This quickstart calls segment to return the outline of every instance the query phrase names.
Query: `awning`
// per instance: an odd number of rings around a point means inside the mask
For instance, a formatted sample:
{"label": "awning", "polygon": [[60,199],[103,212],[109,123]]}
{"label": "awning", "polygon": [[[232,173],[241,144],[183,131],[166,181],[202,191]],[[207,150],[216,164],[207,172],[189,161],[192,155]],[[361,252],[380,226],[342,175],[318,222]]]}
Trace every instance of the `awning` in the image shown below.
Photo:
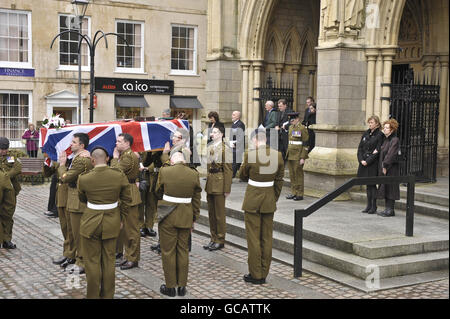
{"label": "awning", "polygon": [[170,99],[170,107],[172,108],[185,109],[199,109],[203,108],[203,107],[197,98],[197,96],[171,96]]}
{"label": "awning", "polygon": [[115,95],[115,106],[122,107],[149,107],[149,106],[144,97],[145,96],[141,96],[123,95],[124,96],[119,95]]}

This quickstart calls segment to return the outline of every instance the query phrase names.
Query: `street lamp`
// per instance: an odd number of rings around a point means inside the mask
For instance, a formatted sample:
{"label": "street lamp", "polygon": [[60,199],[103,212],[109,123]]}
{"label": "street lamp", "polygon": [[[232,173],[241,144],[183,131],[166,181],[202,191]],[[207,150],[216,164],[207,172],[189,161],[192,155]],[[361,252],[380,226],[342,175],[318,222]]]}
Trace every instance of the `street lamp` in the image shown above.
{"label": "street lamp", "polygon": [[75,15],[79,17],[84,17],[85,14],[89,3],[91,1],[87,0],[73,0],[72,2],[73,8],[74,6]]}
{"label": "street lamp", "polygon": [[[77,35],[81,38],[78,44],[78,53],[80,53],[81,47],[81,43],[84,39],[89,49],[90,57],[90,105],[89,109],[90,113],[90,123],[93,123],[94,99],[94,89],[95,85],[94,70],[94,66],[95,52],[97,45],[102,38],[106,39],[105,40],[106,48],[108,48],[108,43],[106,37],[109,35],[114,35],[119,38],[121,38],[129,48],[129,45],[125,38],[116,33],[105,33],[101,30],[97,30],[92,40],[88,35],[83,35],[80,31],[72,30],[66,30],[61,32],[55,36],[51,43],[50,48],[51,49],[56,39],[60,36],[67,33],[73,33]],[[88,2],[86,1],[77,1],[80,2]]]}
{"label": "street lamp", "polygon": [[[89,2],[89,0],[73,0],[72,3],[74,9],[75,15],[78,19],[79,24],[79,28],[80,34],[82,31],[82,22],[86,12]],[[79,50],[78,53],[78,96],[79,94],[78,103],[78,124],[81,124],[82,121],[81,116],[82,111],[81,102],[82,97],[81,78],[81,71],[82,67],[81,62],[81,50]],[[81,37],[79,37],[79,44],[81,44]]]}

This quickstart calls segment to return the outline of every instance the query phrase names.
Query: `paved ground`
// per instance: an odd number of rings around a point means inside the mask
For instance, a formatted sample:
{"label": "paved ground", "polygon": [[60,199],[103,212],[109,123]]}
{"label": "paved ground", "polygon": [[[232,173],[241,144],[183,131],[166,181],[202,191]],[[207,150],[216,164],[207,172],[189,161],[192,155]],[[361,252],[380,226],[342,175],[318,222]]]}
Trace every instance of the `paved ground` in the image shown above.
{"label": "paved ground", "polygon": [[[242,277],[247,271],[247,251],[229,246],[219,252],[207,252],[202,247],[209,239],[193,233],[193,247],[190,257],[190,267],[187,299],[300,299],[304,298],[315,299],[388,299],[392,298],[423,299],[449,299],[449,280],[444,280],[372,293],[365,293],[342,285],[325,278],[306,272],[302,278],[293,278],[292,267],[273,262],[266,285],[257,286],[243,282]],[[86,286],[85,275],[79,276],[79,283],[59,267],[52,264],[51,259],[60,255],[62,243],[58,220],[45,217],[42,213],[46,212],[49,184],[37,186],[24,185],[19,196],[15,219],[13,240],[19,248],[12,250],[0,249],[0,299],[50,298],[55,299],[61,298],[72,299],[84,298]],[[164,282],[160,256],[149,248],[157,239],[146,237],[141,242],[141,260],[138,268],[125,271],[116,270],[116,291],[115,298],[126,299],[154,299],[167,298],[159,293],[159,286]]]}

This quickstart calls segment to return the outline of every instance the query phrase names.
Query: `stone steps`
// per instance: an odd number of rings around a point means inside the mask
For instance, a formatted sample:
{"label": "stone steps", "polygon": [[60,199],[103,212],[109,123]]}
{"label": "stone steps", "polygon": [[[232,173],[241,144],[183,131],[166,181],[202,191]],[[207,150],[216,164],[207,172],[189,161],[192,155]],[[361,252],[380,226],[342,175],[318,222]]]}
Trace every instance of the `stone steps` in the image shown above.
{"label": "stone steps", "polygon": [[[327,276],[332,279],[352,285],[356,288],[364,290],[364,285],[361,281],[368,276],[367,270],[369,265],[376,265],[381,278],[389,278],[394,282],[398,281],[393,277],[404,276],[410,276],[409,282],[416,280],[413,274],[424,273],[432,273],[446,269],[448,277],[448,251],[449,243],[448,236],[430,234],[430,236],[406,237],[399,234],[398,238],[382,238],[357,242],[342,238],[333,237],[328,234],[304,227],[303,256],[305,265],[310,265],[311,269],[304,268],[315,273],[314,269],[320,269],[319,274]],[[289,264],[293,264],[294,238],[294,226],[274,219],[273,244],[273,258]],[[240,246],[246,250],[246,238],[243,212],[238,210],[227,207],[227,243]],[[201,215],[195,230],[209,237],[209,224],[206,202],[202,201]],[[404,285],[406,281],[399,281],[396,285]],[[203,231],[198,230],[203,226]]]}
{"label": "stone steps", "polygon": [[[449,219],[449,215],[448,198],[446,203],[443,199],[443,196],[433,195],[427,194],[429,195],[422,194],[415,192],[414,208],[415,206],[414,213],[446,219]],[[402,191],[400,200],[395,202],[395,208],[399,210],[406,210],[406,191]],[[360,202],[366,202],[366,194],[361,192],[350,192],[350,197],[354,200]],[[379,199],[376,204],[380,207],[384,207],[384,200]],[[426,199],[426,202],[423,202],[419,199]],[[445,206],[440,204],[448,204]]]}

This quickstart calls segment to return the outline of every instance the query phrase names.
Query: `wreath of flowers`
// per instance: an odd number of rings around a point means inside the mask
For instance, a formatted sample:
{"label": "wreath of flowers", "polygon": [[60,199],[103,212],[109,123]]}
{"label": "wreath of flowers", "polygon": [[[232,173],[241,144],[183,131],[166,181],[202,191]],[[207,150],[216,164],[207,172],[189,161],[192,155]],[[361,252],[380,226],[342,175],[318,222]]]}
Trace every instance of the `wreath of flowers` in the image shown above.
{"label": "wreath of flowers", "polygon": [[52,114],[52,116],[50,118],[46,116],[43,120],[42,125],[46,128],[54,128],[58,129],[66,126],[64,119],[60,117],[60,114]]}

